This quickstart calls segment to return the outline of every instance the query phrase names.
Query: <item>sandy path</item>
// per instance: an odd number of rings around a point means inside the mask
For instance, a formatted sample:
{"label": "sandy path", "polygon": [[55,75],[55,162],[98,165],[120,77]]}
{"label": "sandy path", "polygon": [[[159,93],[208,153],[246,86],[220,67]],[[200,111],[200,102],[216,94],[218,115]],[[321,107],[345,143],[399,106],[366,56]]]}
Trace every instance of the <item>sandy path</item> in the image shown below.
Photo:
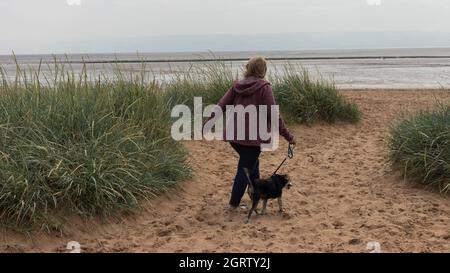
{"label": "sandy path", "polygon": [[[183,190],[158,198],[135,216],[123,218],[121,223],[85,224],[75,221],[63,236],[34,235],[32,239],[6,231],[0,239],[0,251],[64,251],[67,241],[75,240],[81,243],[82,251],[121,252],[264,252],[268,251],[279,252],[365,252],[367,241],[380,241],[382,251],[397,252],[450,251],[450,198],[403,182],[401,177],[390,173],[385,163],[384,139],[388,122],[403,110],[411,110],[432,105],[435,97],[450,99],[450,93],[432,91],[343,91],[344,95],[357,102],[364,114],[364,121],[358,125],[338,124],[334,125],[296,126],[292,128],[299,141],[295,157],[280,171],[289,173],[294,182],[294,187],[285,193],[284,201],[286,213],[282,215],[276,213],[276,202],[269,203],[267,215],[255,217],[250,224],[244,224],[246,209],[234,214],[226,214],[228,196],[235,170],[237,157],[229,145],[221,142],[186,142],[191,155],[191,161],[198,175],[192,180],[184,183]],[[261,162],[262,174],[270,174],[284,156],[286,145],[285,142],[277,153],[264,153]],[[309,162],[307,155],[314,156],[314,162]],[[243,203],[248,204],[250,200],[245,195]]]}

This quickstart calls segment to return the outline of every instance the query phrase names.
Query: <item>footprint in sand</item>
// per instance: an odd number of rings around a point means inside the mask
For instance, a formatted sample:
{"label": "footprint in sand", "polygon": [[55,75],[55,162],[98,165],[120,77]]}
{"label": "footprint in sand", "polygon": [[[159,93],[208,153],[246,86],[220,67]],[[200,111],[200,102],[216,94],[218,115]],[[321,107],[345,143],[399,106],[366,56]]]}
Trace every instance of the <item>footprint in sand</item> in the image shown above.
{"label": "footprint in sand", "polygon": [[161,230],[157,231],[157,235],[160,237],[164,237],[170,235],[170,234],[172,231],[172,230],[167,228],[165,229],[159,229]]}

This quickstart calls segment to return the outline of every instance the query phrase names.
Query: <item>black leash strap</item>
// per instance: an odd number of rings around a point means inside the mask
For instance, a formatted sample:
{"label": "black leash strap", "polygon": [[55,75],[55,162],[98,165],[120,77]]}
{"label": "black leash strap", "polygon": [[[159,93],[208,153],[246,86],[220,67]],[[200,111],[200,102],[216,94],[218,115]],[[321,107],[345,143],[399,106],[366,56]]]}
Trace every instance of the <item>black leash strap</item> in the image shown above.
{"label": "black leash strap", "polygon": [[275,175],[285,162],[288,158],[291,159],[292,159],[294,154],[293,153],[293,149],[291,144],[289,144],[288,149],[287,155],[283,160],[276,170],[274,172],[272,175],[272,176]]}

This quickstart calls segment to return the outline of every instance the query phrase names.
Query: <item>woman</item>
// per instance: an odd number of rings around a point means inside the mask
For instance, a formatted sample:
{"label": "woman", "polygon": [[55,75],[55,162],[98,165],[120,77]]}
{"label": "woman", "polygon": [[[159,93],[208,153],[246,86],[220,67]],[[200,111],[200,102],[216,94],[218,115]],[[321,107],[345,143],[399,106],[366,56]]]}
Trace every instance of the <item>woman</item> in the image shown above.
{"label": "woman", "polygon": [[[268,109],[272,105],[276,105],[272,89],[270,83],[265,80],[267,69],[267,63],[264,58],[258,56],[250,59],[246,66],[245,77],[241,80],[235,81],[231,87],[218,103],[223,112],[227,105],[241,105],[245,107],[249,105],[254,105],[258,108],[261,105],[267,105]],[[249,122],[245,122],[246,137],[242,140],[237,139],[229,140],[231,145],[238,154],[239,159],[236,176],[235,175],[229,206],[230,210],[236,210],[239,206],[242,197],[243,197],[248,182],[244,170],[245,167],[249,170],[252,180],[260,177],[259,166],[259,156],[261,152],[261,143],[263,143],[259,137],[252,140],[248,138],[249,126]],[[279,129],[280,135],[284,137],[290,144],[295,144],[294,136],[288,131],[282,118],[279,115]]]}

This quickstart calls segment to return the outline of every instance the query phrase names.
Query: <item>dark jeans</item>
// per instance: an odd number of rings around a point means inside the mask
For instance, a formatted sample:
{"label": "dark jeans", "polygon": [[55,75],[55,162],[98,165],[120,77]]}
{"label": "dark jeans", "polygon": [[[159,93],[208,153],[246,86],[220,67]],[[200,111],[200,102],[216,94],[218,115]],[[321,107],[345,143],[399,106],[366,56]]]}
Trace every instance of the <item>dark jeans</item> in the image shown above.
{"label": "dark jeans", "polygon": [[229,204],[233,206],[239,206],[241,200],[245,192],[248,182],[246,175],[243,168],[247,168],[250,174],[250,178],[253,180],[260,177],[259,166],[259,157],[261,150],[259,146],[247,146],[234,143],[230,144],[239,155],[239,159],[236,176],[235,176],[230,200]]}

